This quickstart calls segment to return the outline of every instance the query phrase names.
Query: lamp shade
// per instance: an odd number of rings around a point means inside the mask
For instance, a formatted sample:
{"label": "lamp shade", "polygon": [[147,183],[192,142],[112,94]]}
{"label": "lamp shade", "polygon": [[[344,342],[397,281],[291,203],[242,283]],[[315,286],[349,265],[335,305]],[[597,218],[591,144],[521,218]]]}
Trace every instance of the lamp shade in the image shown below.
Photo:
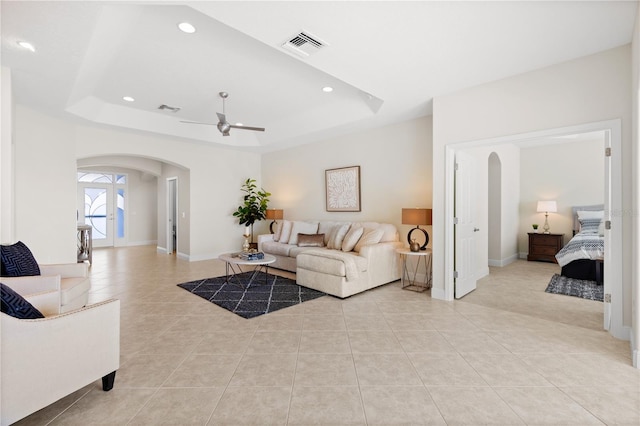
{"label": "lamp shade", "polygon": [[269,219],[274,220],[283,219],[283,210],[281,209],[267,209],[266,212],[266,218]]}
{"label": "lamp shade", "polygon": [[409,225],[432,225],[432,209],[416,208],[402,208],[402,224]]}
{"label": "lamp shade", "polygon": [[556,201],[538,201],[537,206],[537,212],[557,212],[557,205]]}

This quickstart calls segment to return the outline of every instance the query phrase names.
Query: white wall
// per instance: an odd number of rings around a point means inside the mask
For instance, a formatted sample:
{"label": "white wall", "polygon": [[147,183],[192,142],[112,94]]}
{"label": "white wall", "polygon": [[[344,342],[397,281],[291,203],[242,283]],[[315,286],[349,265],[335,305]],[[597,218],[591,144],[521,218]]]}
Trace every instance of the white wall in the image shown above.
{"label": "white wall", "polygon": [[[79,158],[111,154],[141,156],[176,165],[189,170],[189,199],[183,201],[188,202],[188,208],[183,209],[188,226],[181,229],[189,229],[188,249],[179,245],[179,251],[187,255],[190,260],[203,260],[217,257],[221,253],[238,250],[242,244],[242,231],[232,213],[242,200],[241,185],[249,176],[258,179],[261,174],[260,155],[216,146],[182,141],[174,138],[145,135],[124,131],[119,131],[87,126],[75,126],[74,138],[77,142],[77,154]],[[162,235],[158,233],[158,245],[162,244]],[[159,216],[159,231],[164,228]],[[163,192],[159,183],[159,194]]]}
{"label": "white wall", "polygon": [[521,152],[521,187],[519,233],[519,250],[522,255],[528,254],[528,233],[532,231],[532,224],[537,223],[541,233],[545,218],[544,213],[536,213],[537,200],[557,200],[558,213],[549,213],[550,233],[564,234],[565,244],[571,239],[573,225],[572,206],[603,204],[605,176],[604,161],[604,139],[597,139],[583,141],[523,148]]}
{"label": "white wall", "polygon": [[[640,139],[638,127],[640,120],[640,8],[637,8],[632,44],[632,140],[632,162],[633,166],[631,185],[633,189],[633,212],[640,212],[640,197],[638,193],[640,189],[640,174],[637,169],[640,165]],[[631,233],[633,242],[632,259],[632,297],[633,301],[632,310],[632,321],[631,340],[633,364],[636,368],[640,368],[640,252],[640,227],[637,213],[634,217]]]}
{"label": "white wall", "polygon": [[[285,219],[296,220],[314,219],[319,220],[366,220],[393,223],[399,228],[401,241],[406,241],[406,236],[411,226],[401,224],[401,209],[409,207],[431,207],[432,190],[431,169],[432,165],[431,148],[432,120],[430,116],[373,130],[271,153],[264,154],[262,160],[262,178],[265,190],[272,193],[270,207],[283,209]],[[361,166],[361,212],[326,212],[324,170],[349,166]],[[268,233],[268,221],[256,225],[256,233]],[[430,234],[430,227],[425,227]]]}
{"label": "white wall", "polygon": [[[631,157],[631,64],[630,45],[621,47],[516,76],[478,86],[434,99],[433,134],[433,158],[438,160],[433,162],[433,180],[438,184],[433,186],[434,224],[434,285],[432,295],[443,298],[450,297],[445,291],[445,189],[448,182],[445,170],[445,146],[461,142],[488,139],[620,118],[622,122],[622,181],[630,182],[632,176]],[[624,303],[623,320],[625,325],[631,325],[631,261],[630,257],[631,239],[627,233],[623,240],[623,299]],[[631,221],[630,213],[632,194],[630,185],[623,188],[622,205],[625,213],[621,219],[623,229],[630,229]]]}
{"label": "white wall", "polygon": [[5,67],[0,67],[0,120],[2,124],[0,127],[0,243],[9,244],[15,242],[13,222],[14,214],[14,166],[13,143],[13,103],[11,79],[11,70]]}
{"label": "white wall", "polygon": [[77,229],[76,206],[77,185],[75,146],[73,135],[73,127],[69,124],[16,104],[15,111],[15,218],[14,223],[15,239],[23,241],[31,250],[39,263],[75,263],[77,259]]}

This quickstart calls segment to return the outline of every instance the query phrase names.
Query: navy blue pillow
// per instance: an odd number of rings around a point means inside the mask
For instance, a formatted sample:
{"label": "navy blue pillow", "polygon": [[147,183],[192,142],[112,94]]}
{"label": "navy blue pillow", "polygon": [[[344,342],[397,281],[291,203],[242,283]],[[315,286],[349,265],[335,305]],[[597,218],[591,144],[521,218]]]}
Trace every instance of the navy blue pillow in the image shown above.
{"label": "navy blue pillow", "polygon": [[19,240],[18,242],[12,245],[0,245],[1,276],[13,277],[41,275],[39,267],[33,255],[27,246]]}
{"label": "navy blue pillow", "polygon": [[31,319],[44,318],[43,314],[20,295],[5,284],[0,283],[0,308],[1,312],[19,319]]}

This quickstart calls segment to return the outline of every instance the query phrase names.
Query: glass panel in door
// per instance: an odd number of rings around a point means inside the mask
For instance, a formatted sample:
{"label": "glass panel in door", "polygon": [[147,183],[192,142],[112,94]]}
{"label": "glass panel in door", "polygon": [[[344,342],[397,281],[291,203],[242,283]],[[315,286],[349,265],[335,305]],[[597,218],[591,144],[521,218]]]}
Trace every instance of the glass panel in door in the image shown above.
{"label": "glass panel in door", "polygon": [[105,247],[114,245],[113,230],[113,222],[112,189],[110,185],[100,186],[84,186],[83,190],[84,194],[84,223],[92,226],[93,247]]}

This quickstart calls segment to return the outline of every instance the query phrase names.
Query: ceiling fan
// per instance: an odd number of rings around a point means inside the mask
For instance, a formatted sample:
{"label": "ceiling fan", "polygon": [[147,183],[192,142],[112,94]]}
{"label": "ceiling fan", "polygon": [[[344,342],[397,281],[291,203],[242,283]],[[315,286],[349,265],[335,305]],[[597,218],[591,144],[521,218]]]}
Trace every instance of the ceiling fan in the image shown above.
{"label": "ceiling fan", "polygon": [[207,123],[191,121],[185,121],[181,120],[181,122],[186,123],[193,124],[216,125],[218,129],[222,134],[224,136],[229,136],[229,132],[231,128],[258,131],[265,131],[265,128],[245,126],[243,125],[235,125],[228,123],[226,118],[225,111],[225,101],[229,95],[227,92],[219,92],[219,96],[223,99],[223,113],[216,113],[219,120],[219,122],[215,124],[213,123]]}

